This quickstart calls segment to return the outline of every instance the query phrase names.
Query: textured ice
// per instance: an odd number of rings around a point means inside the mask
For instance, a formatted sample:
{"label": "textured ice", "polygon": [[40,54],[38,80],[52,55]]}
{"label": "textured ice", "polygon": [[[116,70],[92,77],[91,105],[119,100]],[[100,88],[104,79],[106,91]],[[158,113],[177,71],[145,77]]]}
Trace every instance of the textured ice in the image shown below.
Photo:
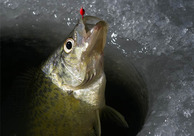
{"label": "textured ice", "polygon": [[[150,94],[150,102],[149,113],[142,129],[137,136],[194,136],[194,48],[194,0],[167,0],[163,1],[153,0],[89,0],[82,1],[78,0],[70,1],[60,0],[49,0],[45,1],[41,0],[1,0],[0,19],[1,17],[1,36],[12,35],[16,38],[20,36],[43,37],[49,41],[51,37],[56,40],[62,40],[62,35],[66,36],[77,22],[79,17],[80,19],[79,10],[82,5],[86,11],[86,15],[92,15],[97,16],[107,21],[109,25],[108,37],[107,41],[108,45],[106,49],[114,47],[117,48],[117,52],[130,59],[144,77]],[[50,41],[52,47],[54,42]],[[119,57],[114,59],[119,61]]]}

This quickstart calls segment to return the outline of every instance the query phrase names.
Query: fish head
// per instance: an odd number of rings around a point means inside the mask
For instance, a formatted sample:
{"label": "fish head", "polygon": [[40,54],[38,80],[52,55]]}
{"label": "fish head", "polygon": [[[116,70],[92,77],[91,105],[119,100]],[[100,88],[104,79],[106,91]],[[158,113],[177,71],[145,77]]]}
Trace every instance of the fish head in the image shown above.
{"label": "fish head", "polygon": [[105,45],[106,41],[107,29],[108,26],[106,22],[96,17],[90,16],[85,16],[82,20],[82,17],[69,36],[62,45],[49,59],[43,66],[42,69],[52,80],[56,84],[60,87],[71,87],[69,88],[81,87],[94,80],[103,72],[103,52]]}

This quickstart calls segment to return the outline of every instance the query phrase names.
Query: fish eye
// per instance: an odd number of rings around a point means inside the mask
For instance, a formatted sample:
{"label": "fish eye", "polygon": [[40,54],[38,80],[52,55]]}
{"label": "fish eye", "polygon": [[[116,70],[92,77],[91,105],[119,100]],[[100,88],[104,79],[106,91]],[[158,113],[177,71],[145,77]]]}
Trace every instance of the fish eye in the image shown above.
{"label": "fish eye", "polygon": [[64,44],[64,50],[66,53],[70,53],[74,45],[74,40],[72,38],[68,38]]}

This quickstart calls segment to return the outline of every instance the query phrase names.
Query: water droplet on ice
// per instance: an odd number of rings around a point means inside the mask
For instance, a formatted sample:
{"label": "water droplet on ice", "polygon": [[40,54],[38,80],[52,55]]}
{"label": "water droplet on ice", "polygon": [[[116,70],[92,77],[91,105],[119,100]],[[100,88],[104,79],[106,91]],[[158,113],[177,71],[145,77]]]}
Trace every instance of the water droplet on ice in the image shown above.
{"label": "water droplet on ice", "polygon": [[57,16],[58,15],[54,14],[54,17],[57,18]]}
{"label": "water droplet on ice", "polygon": [[35,15],[39,15],[39,11],[32,11],[32,14]]}
{"label": "water droplet on ice", "polygon": [[35,11],[31,12],[35,15],[36,15]]}

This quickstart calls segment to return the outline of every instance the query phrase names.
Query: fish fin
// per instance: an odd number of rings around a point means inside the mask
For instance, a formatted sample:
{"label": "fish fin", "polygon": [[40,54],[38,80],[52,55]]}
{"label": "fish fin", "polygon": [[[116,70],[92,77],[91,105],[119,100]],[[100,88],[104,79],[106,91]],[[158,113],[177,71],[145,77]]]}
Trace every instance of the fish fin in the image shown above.
{"label": "fish fin", "polygon": [[109,106],[105,106],[102,110],[101,114],[101,118],[108,118],[113,121],[117,123],[115,124],[117,124],[122,127],[128,128],[129,127],[128,124],[123,115],[120,114],[122,113],[120,113],[113,108]]}
{"label": "fish fin", "polygon": [[37,77],[37,73],[39,72],[38,69],[39,68],[33,67],[28,69],[27,68],[26,72],[22,73],[16,78],[15,87],[18,87],[20,89],[24,89],[24,90],[29,89],[29,86],[30,88],[33,84],[33,86],[37,86],[37,84],[35,84],[35,81]]}
{"label": "fish fin", "polygon": [[96,110],[96,120],[95,124],[94,128],[95,126],[96,136],[101,136],[101,126],[100,117],[99,110]]}

